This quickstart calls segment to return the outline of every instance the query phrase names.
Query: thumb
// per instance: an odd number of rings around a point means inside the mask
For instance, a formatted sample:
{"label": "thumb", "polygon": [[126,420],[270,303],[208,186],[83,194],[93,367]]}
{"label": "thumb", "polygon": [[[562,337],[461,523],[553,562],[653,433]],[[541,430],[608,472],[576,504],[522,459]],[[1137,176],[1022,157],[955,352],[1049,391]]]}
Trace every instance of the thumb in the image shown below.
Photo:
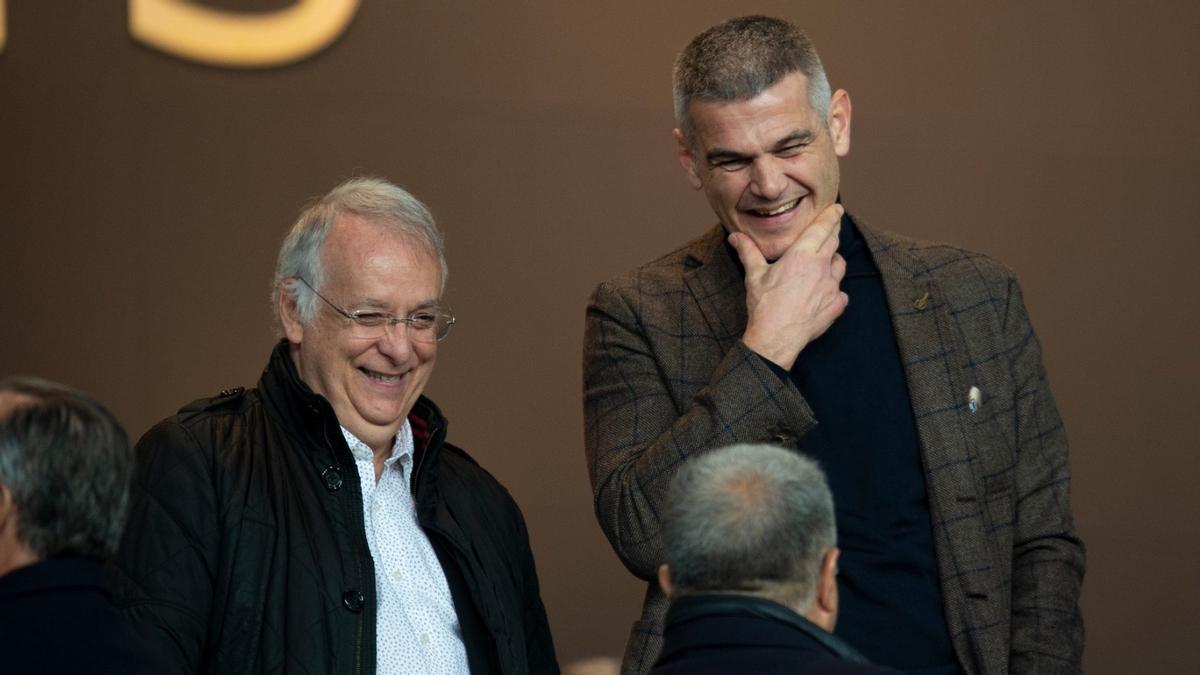
{"label": "thumb", "polygon": [[727,241],[736,251],[743,266],[747,272],[755,271],[768,265],[759,248],[749,236],[739,231],[728,235]]}

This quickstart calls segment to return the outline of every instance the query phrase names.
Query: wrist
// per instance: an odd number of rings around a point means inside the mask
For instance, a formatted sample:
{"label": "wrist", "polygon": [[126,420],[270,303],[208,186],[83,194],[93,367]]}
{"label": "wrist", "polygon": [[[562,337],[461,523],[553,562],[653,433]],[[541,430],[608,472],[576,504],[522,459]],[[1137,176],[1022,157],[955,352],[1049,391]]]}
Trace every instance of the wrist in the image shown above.
{"label": "wrist", "polygon": [[776,341],[763,340],[749,330],[742,337],[743,344],[757,355],[773,363],[786,371],[791,369],[801,350],[793,345],[780,344]]}

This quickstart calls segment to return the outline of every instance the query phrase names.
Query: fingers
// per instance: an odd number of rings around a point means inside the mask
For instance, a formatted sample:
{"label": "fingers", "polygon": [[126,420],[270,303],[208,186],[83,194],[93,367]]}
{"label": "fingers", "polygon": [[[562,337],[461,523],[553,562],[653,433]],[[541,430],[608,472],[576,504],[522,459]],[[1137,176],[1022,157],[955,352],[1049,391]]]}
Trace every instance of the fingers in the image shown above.
{"label": "fingers", "polygon": [[832,324],[844,311],[848,305],[849,300],[848,295],[844,292],[838,291],[832,298],[819,312],[813,324],[820,326],[820,329],[814,332],[809,341],[814,340],[824,334]]}
{"label": "fingers", "polygon": [[747,347],[782,367],[790,368],[798,354],[814,339],[825,333],[848,305],[848,295],[840,290],[840,285],[846,273],[846,260],[837,253],[842,211],[841,205],[834,205],[822,211],[780,258],[768,264],[757,245],[744,233],[731,234],[727,240],[735,249],[745,268],[747,324],[742,340]]}
{"label": "fingers", "polygon": [[841,219],[845,209],[839,204],[834,203],[824,210],[813,223],[819,223],[823,226],[826,238],[822,242],[822,247],[831,244],[836,251],[840,238]]}
{"label": "fingers", "polygon": [[727,241],[736,251],[740,260],[748,275],[752,271],[757,271],[769,265],[758,247],[747,234],[736,232],[729,235]]}
{"label": "fingers", "polygon": [[[836,249],[838,244],[841,219],[844,209],[841,205],[835,203],[824,209],[803,232],[788,250],[796,249],[815,254],[831,255]],[[832,249],[827,247],[832,241]]]}
{"label": "fingers", "polygon": [[831,265],[831,277],[839,284],[844,277],[846,270],[846,261],[840,254],[834,253]]}
{"label": "fingers", "polygon": [[817,252],[817,256],[823,259],[832,259],[836,254],[840,239],[836,230],[832,235],[827,237],[821,244]]}

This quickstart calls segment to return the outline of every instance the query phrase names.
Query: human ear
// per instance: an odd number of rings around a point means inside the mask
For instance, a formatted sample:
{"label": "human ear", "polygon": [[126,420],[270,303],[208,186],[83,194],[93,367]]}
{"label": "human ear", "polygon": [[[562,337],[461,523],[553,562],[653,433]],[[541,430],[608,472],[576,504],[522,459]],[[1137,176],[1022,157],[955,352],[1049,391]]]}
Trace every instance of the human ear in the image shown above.
{"label": "human ear", "polygon": [[837,579],[837,561],[841,551],[835,547],[827,551],[822,561],[819,574],[817,596],[813,614],[815,622],[827,631],[832,632],[836,626],[839,606]]}
{"label": "human ear", "polygon": [[7,486],[0,484],[0,548],[2,548],[6,540],[15,540],[15,534],[17,526],[17,518],[18,516],[14,498],[11,491]]}
{"label": "human ear", "polygon": [[304,325],[301,320],[294,292],[284,286],[279,289],[277,299],[280,319],[285,336],[292,344],[299,344],[303,341]]}
{"label": "human ear", "polygon": [[695,189],[700,189],[702,186],[702,181],[697,171],[696,163],[688,140],[680,129],[677,128],[673,130],[673,135],[677,143],[678,157],[680,164],[688,178],[689,184]]}
{"label": "human ear", "polygon": [[7,486],[0,484],[0,522],[5,522],[12,512],[15,512],[14,504],[14,500],[10,491]]}
{"label": "human ear", "polygon": [[832,140],[835,154],[840,157],[846,156],[850,149],[852,104],[848,93],[843,89],[838,89],[831,98],[828,119],[828,127]]}
{"label": "human ear", "polygon": [[671,581],[669,567],[668,565],[664,563],[658,569],[658,578],[659,584],[665,594],[669,599],[673,592],[673,585]]}

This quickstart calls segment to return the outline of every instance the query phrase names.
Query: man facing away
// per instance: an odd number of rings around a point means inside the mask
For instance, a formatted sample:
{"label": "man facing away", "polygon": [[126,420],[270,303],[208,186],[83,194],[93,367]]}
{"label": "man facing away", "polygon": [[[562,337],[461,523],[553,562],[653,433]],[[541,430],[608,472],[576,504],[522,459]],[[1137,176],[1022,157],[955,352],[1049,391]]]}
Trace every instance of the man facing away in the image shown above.
{"label": "man facing away", "polygon": [[126,517],[134,457],[125,431],[105,407],[79,391],[40,379],[21,377],[0,380],[0,671],[8,675],[107,673],[151,674],[172,672],[158,662],[115,609],[104,581],[103,564],[115,552]]}
{"label": "man facing away", "polygon": [[696,37],[677,58],[674,73],[678,158],[692,187],[703,192],[719,223],[697,240],[598,287],[588,307],[584,352],[585,437],[598,521],[631,572],[649,582],[642,617],[632,631],[624,662],[626,672],[646,672],[659,648],[666,601],[652,579],[665,554],[660,519],[670,478],[687,462],[733,442],[769,442],[795,449],[822,462],[837,502],[841,611],[837,634],[873,661],[917,673],[1075,672],[1079,667],[1084,635],[1078,605],[1085,556],[1070,513],[1067,443],[1018,283],[1007,269],[985,257],[956,247],[912,241],[869,226],[839,204],[839,161],[850,149],[851,103],[846,90],[832,91],[809,38],[786,21],[745,16],[714,27]]}
{"label": "man facing away", "polygon": [[341,184],[303,212],[280,248],[272,299],[284,339],[275,347],[256,389],[232,389],[194,403],[154,427],[138,442],[139,463],[130,523],[116,564],[128,588],[122,600],[130,617],[171,651],[176,672],[235,673],[525,673],[558,672],[523,518],[507,491],[460,449],[446,442],[447,419],[422,392],[432,373],[439,344],[455,321],[442,302],[446,273],[442,239],[427,208],[405,190],[379,179],[359,178]]}
{"label": "man facing away", "polygon": [[667,561],[659,569],[659,583],[671,601],[664,623],[664,642],[653,675],[714,675],[745,672],[864,675],[896,672],[870,665],[856,651],[832,635],[838,612],[836,533],[833,500],[822,471],[813,460],[774,446],[741,444],[712,451],[685,464],[672,481],[662,526]]}

